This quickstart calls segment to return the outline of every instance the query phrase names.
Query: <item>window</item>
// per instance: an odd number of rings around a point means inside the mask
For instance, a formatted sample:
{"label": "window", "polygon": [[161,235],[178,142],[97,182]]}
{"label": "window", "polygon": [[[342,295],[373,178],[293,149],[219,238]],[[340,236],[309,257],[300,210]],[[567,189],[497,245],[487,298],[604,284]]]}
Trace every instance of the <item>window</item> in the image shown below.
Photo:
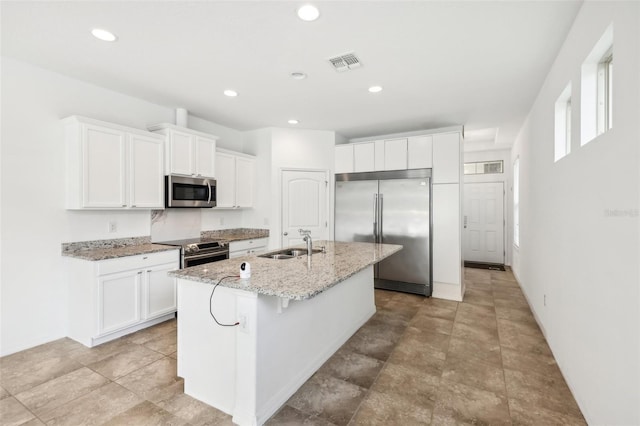
{"label": "window", "polygon": [[475,162],[470,162],[464,163],[464,175],[483,174],[498,174],[503,173],[503,160],[498,160],[497,161]]}
{"label": "window", "polygon": [[514,161],[513,170],[513,222],[514,226],[513,233],[513,241],[515,246],[519,247],[520,243],[519,234],[519,201],[520,197],[519,184],[519,157]]}
{"label": "window", "polygon": [[581,101],[580,105],[581,129],[581,146],[585,144],[612,128],[614,111],[612,99],[613,91],[613,25],[610,24],[583,63],[581,73]]}
{"label": "window", "polygon": [[569,83],[558,98],[555,104],[555,130],[554,159],[556,162],[571,152],[571,114],[572,110],[571,97],[571,83]]}

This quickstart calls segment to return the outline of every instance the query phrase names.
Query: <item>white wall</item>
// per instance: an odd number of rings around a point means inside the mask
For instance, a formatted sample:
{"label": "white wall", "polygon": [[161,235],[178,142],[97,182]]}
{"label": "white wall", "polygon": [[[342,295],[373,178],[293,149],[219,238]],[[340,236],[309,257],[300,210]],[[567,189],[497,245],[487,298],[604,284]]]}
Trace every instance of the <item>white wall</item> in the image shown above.
{"label": "white wall", "polygon": [[[65,210],[65,153],[63,127],[59,119],[76,114],[142,129],[159,122],[175,122],[174,110],[105,89],[11,59],[3,57],[1,73],[2,92],[1,105],[2,138],[1,153],[1,242],[2,262],[0,273],[0,356],[63,337],[67,335],[67,290],[60,243],[65,242],[150,235],[150,211],[81,212]],[[231,147],[242,147],[242,138],[234,130],[196,119],[200,130],[215,129],[224,145],[227,138]],[[108,222],[117,221],[118,232],[107,233]]]}
{"label": "white wall", "polygon": [[[640,2],[595,2],[587,1],[583,5],[513,147],[511,161],[520,157],[521,179],[520,249],[514,249],[513,269],[541,325],[564,375],[589,424],[623,425],[640,424],[640,270],[640,220],[638,213],[640,194],[640,80]],[[582,63],[611,21],[614,27],[614,128],[581,147],[579,130],[573,131],[570,154],[554,163],[554,102],[571,80],[573,105],[580,105],[580,72]],[[571,128],[580,129],[581,110],[574,108]],[[608,215],[610,209],[626,212],[619,216]]]}

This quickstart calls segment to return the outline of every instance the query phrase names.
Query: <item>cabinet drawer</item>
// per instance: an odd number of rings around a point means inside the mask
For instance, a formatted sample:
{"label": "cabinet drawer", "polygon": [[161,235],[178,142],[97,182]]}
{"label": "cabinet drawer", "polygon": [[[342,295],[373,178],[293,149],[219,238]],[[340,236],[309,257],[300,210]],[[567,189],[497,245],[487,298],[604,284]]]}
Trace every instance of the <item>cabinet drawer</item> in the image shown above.
{"label": "cabinet drawer", "polygon": [[259,238],[257,239],[246,240],[238,241],[234,241],[229,243],[229,251],[231,252],[249,250],[265,247],[267,244],[267,238]]}
{"label": "cabinet drawer", "polygon": [[142,269],[149,266],[175,262],[177,270],[179,263],[179,249],[146,254],[145,254],[105,260],[97,262],[97,275],[101,275],[134,269]]}

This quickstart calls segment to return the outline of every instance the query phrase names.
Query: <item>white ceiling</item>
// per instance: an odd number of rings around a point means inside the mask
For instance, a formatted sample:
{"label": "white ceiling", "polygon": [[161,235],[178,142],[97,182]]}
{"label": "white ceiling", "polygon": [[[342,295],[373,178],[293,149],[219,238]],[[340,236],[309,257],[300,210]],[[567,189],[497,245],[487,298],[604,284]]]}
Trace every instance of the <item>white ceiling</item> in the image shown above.
{"label": "white ceiling", "polygon": [[[300,119],[299,128],[333,130],[349,138],[464,124],[468,141],[511,145],[580,7],[582,1],[316,1],[322,15],[315,23],[298,20],[295,11],[303,2],[283,1],[182,1],[58,2],[2,1],[2,54],[165,106],[186,108],[195,115],[241,131],[269,126],[289,127],[288,118]],[[364,67],[343,73],[334,72],[326,58],[352,51],[358,55]],[[119,36],[117,43],[99,42],[89,32],[94,27],[106,28]],[[308,78],[299,82],[288,77],[295,71],[307,72]],[[371,85],[383,85],[384,91],[373,95],[366,90]],[[230,99],[221,93],[231,87],[241,95]]]}

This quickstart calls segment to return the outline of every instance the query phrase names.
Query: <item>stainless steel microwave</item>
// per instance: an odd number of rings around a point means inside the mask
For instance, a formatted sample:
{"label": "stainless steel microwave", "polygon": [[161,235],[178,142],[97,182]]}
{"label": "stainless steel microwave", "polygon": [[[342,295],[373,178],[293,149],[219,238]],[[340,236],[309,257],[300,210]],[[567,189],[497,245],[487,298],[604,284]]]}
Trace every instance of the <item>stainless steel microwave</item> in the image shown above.
{"label": "stainless steel microwave", "polygon": [[169,175],[165,177],[165,207],[190,208],[210,208],[216,206],[216,180],[212,178],[203,178]]}

